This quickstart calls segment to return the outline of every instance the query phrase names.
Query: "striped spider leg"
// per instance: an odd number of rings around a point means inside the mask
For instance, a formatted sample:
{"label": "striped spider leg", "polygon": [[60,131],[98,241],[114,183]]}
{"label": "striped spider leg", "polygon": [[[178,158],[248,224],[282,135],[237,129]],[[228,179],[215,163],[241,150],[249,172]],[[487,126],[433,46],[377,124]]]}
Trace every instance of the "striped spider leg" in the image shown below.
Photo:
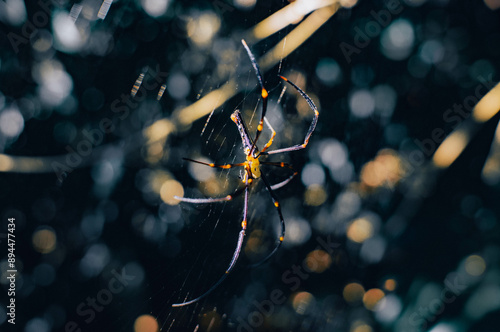
{"label": "striped spider leg", "polygon": [[[280,153],[300,150],[306,147],[318,121],[319,111],[309,96],[295,84],[284,77],[280,77],[298,91],[314,112],[314,117],[307,132],[303,143],[289,147],[267,151],[271,146],[276,135],[276,131],[272,127],[266,117],[268,93],[264,86],[263,79],[258,65],[250,49],[244,40],[241,41],[250,59],[261,88],[262,110],[254,140],[250,135],[239,110],[234,111],[230,118],[236,125],[242,141],[243,149],[246,159],[243,163],[223,164],[207,163],[187,158],[185,160],[215,168],[228,169],[238,167],[244,167],[243,181],[244,186],[238,189],[232,194],[217,198],[189,198],[174,196],[179,200],[188,203],[201,204],[231,201],[239,195],[244,194],[244,202],[242,222],[235,250],[231,260],[225,272],[214,285],[201,295],[191,300],[173,304],[172,307],[180,307],[194,303],[207,296],[221,284],[233,269],[237,261],[241,251],[247,227],[249,195],[249,189],[256,179],[261,179],[270,195],[279,217],[281,228],[280,235],[271,253],[258,263],[253,265],[258,265],[266,261],[275,254],[283,242],[285,234],[285,223],[278,199],[274,191],[284,186],[292,180],[297,174],[289,164],[281,162],[273,162],[261,161],[259,157]],[[283,181],[272,185],[260,169],[261,165],[292,169],[293,174]],[[271,137],[260,151],[256,143],[264,126],[264,121],[271,131]]]}

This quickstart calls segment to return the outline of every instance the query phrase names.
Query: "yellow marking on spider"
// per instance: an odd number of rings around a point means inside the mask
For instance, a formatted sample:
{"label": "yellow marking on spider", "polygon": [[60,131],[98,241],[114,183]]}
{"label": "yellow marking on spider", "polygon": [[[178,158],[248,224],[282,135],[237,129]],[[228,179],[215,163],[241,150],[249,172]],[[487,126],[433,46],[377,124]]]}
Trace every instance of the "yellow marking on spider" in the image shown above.
{"label": "yellow marking on spider", "polygon": [[266,148],[268,148],[272,145],[273,141],[271,139],[265,146],[263,150],[264,151],[268,149]]}
{"label": "yellow marking on spider", "polygon": [[258,158],[254,158],[253,156],[249,155],[247,157],[247,163],[250,169],[251,174],[253,178],[259,178],[261,175],[260,166],[260,162]]}
{"label": "yellow marking on spider", "polygon": [[283,243],[284,238],[282,235],[279,239],[281,243],[282,241]]}
{"label": "yellow marking on spider", "polygon": [[279,202],[277,201],[274,202],[275,207],[279,207]]}
{"label": "yellow marking on spider", "polygon": [[262,98],[266,98],[268,97],[268,93],[266,89],[264,88],[263,87],[261,94]]}
{"label": "yellow marking on spider", "polygon": [[260,122],[257,128],[258,131],[262,131],[263,129],[263,124],[261,123]]}
{"label": "yellow marking on spider", "polygon": [[231,167],[231,165],[229,164],[225,164],[227,165],[222,165],[221,168],[226,169],[230,169]]}
{"label": "yellow marking on spider", "polygon": [[231,195],[227,195],[226,198],[226,200],[229,200],[227,201],[232,200],[232,196]]}
{"label": "yellow marking on spider", "polygon": [[241,224],[242,228],[246,228],[247,226],[247,221],[245,220],[243,220]]}

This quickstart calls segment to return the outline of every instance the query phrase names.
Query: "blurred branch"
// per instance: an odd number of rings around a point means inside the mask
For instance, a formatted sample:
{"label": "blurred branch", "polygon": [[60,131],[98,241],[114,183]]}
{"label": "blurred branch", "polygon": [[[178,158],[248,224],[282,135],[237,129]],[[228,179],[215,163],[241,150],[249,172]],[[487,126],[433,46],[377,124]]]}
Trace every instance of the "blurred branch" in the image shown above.
{"label": "blurred branch", "polygon": [[[417,211],[421,202],[434,187],[435,180],[438,175],[449,167],[462,153],[470,142],[472,138],[477,133],[484,123],[494,117],[500,110],[500,83],[494,87],[482,98],[479,101],[472,111],[472,116],[460,124],[455,130],[451,132],[437,148],[431,160],[427,161],[409,180],[411,182],[403,200],[394,214],[392,220],[389,224],[396,223],[400,224],[400,227],[405,227],[408,221]],[[492,150],[483,170],[483,179],[490,163],[500,162],[496,158],[500,157],[495,152],[495,143],[493,143]],[[496,168],[494,174],[498,173]]]}

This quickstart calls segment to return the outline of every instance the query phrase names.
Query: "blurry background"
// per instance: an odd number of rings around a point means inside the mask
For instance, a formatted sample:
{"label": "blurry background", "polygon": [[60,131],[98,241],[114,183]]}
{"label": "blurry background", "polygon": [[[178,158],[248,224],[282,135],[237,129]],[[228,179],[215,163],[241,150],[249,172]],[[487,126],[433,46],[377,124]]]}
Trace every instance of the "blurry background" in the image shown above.
{"label": "blurry background", "polygon": [[[2,291],[7,293],[7,218],[16,218],[16,326],[6,323],[7,296],[0,300],[1,331],[236,331],[496,331],[500,325],[499,168],[498,95],[472,114],[473,105],[495,86],[500,49],[499,1],[396,0],[388,1],[263,1],[225,0],[180,2],[174,0],[106,1],[95,0],[26,2],[11,0],[0,3],[0,223]],[[301,174],[277,191],[287,226],[285,244],[270,261],[258,267],[248,267],[271,250],[279,230],[279,220],[266,189],[257,184],[251,192],[246,242],[237,266],[223,284],[201,302],[179,309],[170,306],[202,294],[223,274],[234,251],[242,217],[243,200],[207,205],[179,204],[172,196],[217,197],[233,192],[240,185],[239,170],[219,170],[188,163],[182,157],[220,163],[242,162],[244,156],[236,127],[229,118],[234,109],[241,109],[253,134],[260,111],[258,82],[240,40],[245,38],[261,64],[270,99],[267,117],[278,133],[273,148],[301,143],[313,116],[303,99],[279,81],[278,74],[286,76],[304,89],[320,108],[319,123],[306,150],[273,156],[268,160],[290,162]],[[267,177],[275,184],[291,175],[286,169],[266,168]]]}

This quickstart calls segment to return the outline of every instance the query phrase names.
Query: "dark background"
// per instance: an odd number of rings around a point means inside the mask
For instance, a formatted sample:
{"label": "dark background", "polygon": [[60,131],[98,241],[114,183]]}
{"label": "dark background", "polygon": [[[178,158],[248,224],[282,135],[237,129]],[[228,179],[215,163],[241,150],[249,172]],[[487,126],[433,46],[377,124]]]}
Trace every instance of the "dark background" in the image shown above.
{"label": "dark background", "polygon": [[[263,73],[271,98],[268,114],[283,114],[275,145],[282,147],[300,143],[312,116],[296,113],[298,97],[288,93],[276,104],[282,85],[276,75],[283,74],[293,78],[320,106],[320,120],[307,149],[269,159],[291,163],[299,171],[316,164],[325,176],[315,188],[326,194],[321,204],[309,203],[303,198],[312,187],[302,175],[277,192],[288,227],[286,236],[302,240],[284,245],[272,259],[257,268],[248,266],[258,258],[245,248],[235,269],[218,289],[198,303],[180,309],[170,306],[203,293],[222,275],[232,255],[240,227],[243,204],[241,197],[229,203],[205,205],[164,203],[157,187],[168,179],[181,182],[187,197],[210,196],[206,184],[193,178],[186,158],[205,157],[220,163],[243,161],[240,138],[229,116],[237,108],[259,114],[257,80],[239,40],[248,29],[289,3],[280,1],[261,1],[246,11],[228,2],[194,1],[170,1],[164,14],[153,19],[139,2],[114,2],[104,20],[80,18],[81,29],[95,42],[69,52],[56,44],[53,25],[58,13],[71,11],[72,2],[49,3],[50,18],[16,48],[8,38],[10,32],[24,37],[23,24],[12,24],[5,14],[0,15],[0,115],[13,107],[23,118],[23,129],[11,137],[0,124],[0,147],[5,155],[26,156],[39,161],[65,160],[68,146],[76,150],[84,130],[96,129],[103,118],[112,118],[116,126],[72,171],[59,177],[51,170],[19,173],[1,166],[0,183],[1,249],[6,254],[7,218],[16,217],[16,327],[4,321],[7,297],[1,296],[0,323],[2,331],[63,331],[72,320],[84,331],[133,331],[137,317],[145,314],[155,318],[162,331],[441,331],[498,331],[500,324],[500,270],[498,181],[486,181],[482,171],[490,152],[499,116],[483,124],[454,164],[440,172],[428,171],[429,161],[416,166],[407,161],[415,150],[429,160],[439,141],[426,153],[416,142],[428,141],[436,127],[449,134],[458,124],[444,119],[444,112],[474,94],[482,76],[496,82],[500,47],[499,12],[488,8],[483,1],[398,1],[402,9],[347,62],[340,46],[343,42],[354,46],[359,34],[386,5],[381,1],[360,1],[356,6],[339,10],[323,27],[281,63]],[[173,112],[196,101],[233,78],[241,92],[215,111],[202,134],[207,116],[181,129],[160,143],[162,153],[152,156],[142,130],[160,118],[171,118]],[[256,185],[250,196],[248,242],[252,234],[260,241],[261,256],[271,250],[279,220],[264,186]],[[395,103],[384,115],[377,110],[364,117],[356,116],[350,105],[353,92],[372,91],[382,84],[395,94]],[[133,106],[122,122],[113,110],[113,102],[127,95],[145,67],[160,73],[155,89],[140,88],[143,99],[128,97]],[[384,54],[383,36],[398,21],[412,27],[414,39],[400,60]],[[130,275],[132,280],[93,316],[79,313],[78,306],[108,289],[118,273]],[[380,185],[369,186],[362,170],[386,150],[400,163]],[[206,47],[199,47],[188,34],[187,24],[205,14],[220,21],[220,27]],[[320,156],[324,145],[331,142],[346,149],[348,160],[344,165],[351,176],[336,178]],[[385,293],[377,308],[370,308],[366,299],[347,300],[345,286],[352,283]],[[319,273],[303,268],[306,256],[326,242],[331,243],[327,268]],[[160,85],[176,74],[184,75],[191,86],[185,95],[176,98],[167,90],[159,103],[156,99]],[[216,171],[210,185],[220,185],[219,196],[232,192],[238,184],[239,170]],[[293,29],[293,24],[251,47],[258,59]],[[370,239],[357,243],[349,231],[356,220],[367,220],[373,229]],[[56,234],[56,246],[44,253],[35,240],[35,234]],[[329,81],[317,74],[322,62],[341,72]],[[265,172],[274,184],[288,176],[287,170],[268,168]],[[26,2],[26,21],[43,11],[39,2]],[[52,86],[56,94],[67,87],[67,77],[72,83],[61,102],[42,89]],[[40,78],[39,67],[47,62],[62,69]],[[6,260],[2,258],[2,293],[7,294]],[[49,41],[49,48],[37,49],[36,40]],[[269,302],[276,289],[283,301]],[[339,200],[346,192],[358,202]],[[387,289],[387,279],[396,282],[395,289]],[[156,82],[150,73],[145,82]],[[42,237],[43,248],[51,239]],[[88,8],[99,8],[91,0]],[[368,255],[382,249],[382,255]]]}

